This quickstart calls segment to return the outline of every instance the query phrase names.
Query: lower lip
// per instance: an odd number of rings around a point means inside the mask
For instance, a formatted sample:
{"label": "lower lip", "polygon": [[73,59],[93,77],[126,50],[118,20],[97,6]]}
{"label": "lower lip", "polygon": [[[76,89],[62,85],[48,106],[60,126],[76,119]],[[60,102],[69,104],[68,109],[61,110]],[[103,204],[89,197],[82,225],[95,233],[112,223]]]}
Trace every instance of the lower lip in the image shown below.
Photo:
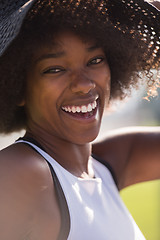
{"label": "lower lip", "polygon": [[64,114],[70,118],[75,120],[78,121],[85,123],[85,122],[87,123],[95,121],[97,119],[98,109],[98,105],[93,111],[85,113],[79,113],[81,114],[76,113],[72,113],[66,112],[63,110],[62,110]]}

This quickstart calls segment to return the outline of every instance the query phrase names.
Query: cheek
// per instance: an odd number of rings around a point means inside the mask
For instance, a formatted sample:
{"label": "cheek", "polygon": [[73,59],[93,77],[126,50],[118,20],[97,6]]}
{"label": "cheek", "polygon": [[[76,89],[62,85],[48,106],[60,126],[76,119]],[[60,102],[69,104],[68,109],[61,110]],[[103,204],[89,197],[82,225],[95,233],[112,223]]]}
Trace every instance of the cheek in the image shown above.
{"label": "cheek", "polygon": [[102,100],[101,104],[104,100],[104,105],[105,107],[109,105],[108,104],[110,98],[111,82],[111,76],[109,67],[107,66],[106,68],[102,68],[102,69],[97,75],[97,84],[100,88],[102,93]]}
{"label": "cheek", "polygon": [[104,78],[104,83],[105,81],[106,88],[105,88],[108,93],[110,94],[111,79],[111,73],[108,65],[105,70],[104,68],[104,71],[102,71],[102,74]]}
{"label": "cheek", "polygon": [[96,72],[96,75],[95,73],[94,78],[97,84],[98,85],[102,88],[104,89],[102,90],[107,90],[107,92],[109,91],[110,93],[110,88],[111,76],[109,68],[108,67],[106,68],[102,68],[101,71]]}

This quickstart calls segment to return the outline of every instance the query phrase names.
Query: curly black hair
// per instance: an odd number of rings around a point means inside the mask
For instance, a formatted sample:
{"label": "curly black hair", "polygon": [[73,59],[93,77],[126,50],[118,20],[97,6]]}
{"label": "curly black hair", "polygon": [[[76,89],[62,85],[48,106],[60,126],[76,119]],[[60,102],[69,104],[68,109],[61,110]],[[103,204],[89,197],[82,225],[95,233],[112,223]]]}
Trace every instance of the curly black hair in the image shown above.
{"label": "curly black hair", "polygon": [[[84,17],[83,11],[76,12],[72,11],[65,6],[60,6],[55,2],[54,6],[46,1],[37,1],[29,12],[25,19],[20,32],[18,36],[16,37],[0,59],[0,132],[5,133],[9,133],[26,128],[27,118],[25,111],[25,107],[20,105],[21,101],[25,98],[25,89],[28,70],[30,68],[34,54],[42,46],[52,44],[53,38],[57,32],[67,29],[73,31],[80,36],[84,38],[93,39],[104,49],[111,72],[111,99],[119,98],[122,99],[126,96],[126,90],[129,90],[131,86],[137,87],[139,76],[139,72],[145,72],[147,77],[149,78],[148,72],[151,67],[151,63],[145,61],[145,51],[147,44],[142,42],[140,36],[135,34],[134,37],[129,32],[124,33],[117,28],[114,28],[110,22],[99,18],[98,12],[94,12],[90,8]],[[45,6],[42,5],[46,2]]]}

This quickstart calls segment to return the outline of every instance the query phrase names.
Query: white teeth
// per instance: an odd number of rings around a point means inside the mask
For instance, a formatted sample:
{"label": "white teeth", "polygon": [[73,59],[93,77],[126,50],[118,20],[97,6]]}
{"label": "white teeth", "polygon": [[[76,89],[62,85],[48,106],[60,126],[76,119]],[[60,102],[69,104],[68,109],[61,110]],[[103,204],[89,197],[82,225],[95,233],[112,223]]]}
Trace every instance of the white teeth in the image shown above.
{"label": "white teeth", "polygon": [[69,106],[68,108],[66,107],[67,110],[65,111],[71,112],[71,108]]}
{"label": "white teeth", "polygon": [[81,112],[83,113],[90,112],[96,108],[97,106],[97,104],[96,99],[94,102],[87,105],[77,106],[68,106],[62,107],[63,110],[67,112],[71,112],[74,113],[79,112],[77,113]]}
{"label": "white teeth", "polygon": [[71,109],[72,112],[75,113],[76,113],[76,107],[73,106]]}
{"label": "white teeth", "polygon": [[79,113],[81,111],[80,107],[77,107],[77,112]]}
{"label": "white teeth", "polygon": [[82,113],[86,113],[87,111],[87,107],[86,106],[82,106],[81,109]]}
{"label": "white teeth", "polygon": [[97,106],[97,102],[95,100],[93,104],[92,102],[92,107],[94,110]]}
{"label": "white teeth", "polygon": [[87,111],[90,112],[92,111],[92,105],[90,104],[89,103]]}

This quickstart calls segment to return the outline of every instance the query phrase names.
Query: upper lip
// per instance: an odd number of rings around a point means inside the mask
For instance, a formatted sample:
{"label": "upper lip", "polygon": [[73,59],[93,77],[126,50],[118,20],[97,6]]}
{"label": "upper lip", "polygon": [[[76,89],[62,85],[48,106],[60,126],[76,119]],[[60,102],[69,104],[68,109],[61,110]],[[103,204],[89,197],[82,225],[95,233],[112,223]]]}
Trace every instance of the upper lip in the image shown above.
{"label": "upper lip", "polygon": [[73,100],[70,102],[63,104],[63,107],[68,106],[78,106],[87,105],[94,102],[95,101],[99,98],[99,95],[97,94],[95,95],[90,97],[86,97],[84,96],[80,98]]}

